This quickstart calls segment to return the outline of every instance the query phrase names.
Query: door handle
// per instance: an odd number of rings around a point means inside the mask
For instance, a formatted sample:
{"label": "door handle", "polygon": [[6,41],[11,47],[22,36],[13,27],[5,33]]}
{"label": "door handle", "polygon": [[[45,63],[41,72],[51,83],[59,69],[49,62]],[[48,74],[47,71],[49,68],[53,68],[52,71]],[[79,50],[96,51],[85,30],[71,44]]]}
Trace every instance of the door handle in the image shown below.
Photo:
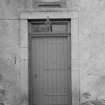
{"label": "door handle", "polygon": [[34,74],[34,78],[36,79],[38,77],[37,74]]}

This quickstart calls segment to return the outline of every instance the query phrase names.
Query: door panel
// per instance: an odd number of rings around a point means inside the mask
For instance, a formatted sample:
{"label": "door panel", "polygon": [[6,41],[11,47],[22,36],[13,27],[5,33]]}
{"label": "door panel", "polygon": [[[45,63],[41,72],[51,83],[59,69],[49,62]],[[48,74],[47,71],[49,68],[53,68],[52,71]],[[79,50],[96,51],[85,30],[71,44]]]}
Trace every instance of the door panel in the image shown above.
{"label": "door panel", "polygon": [[[68,57],[69,52],[68,47],[68,37],[34,37],[36,38],[32,38],[32,65],[31,63],[32,68],[31,72],[32,76],[31,78],[33,86],[33,105],[61,105],[70,104],[69,101],[71,98],[70,97],[70,91],[69,93],[70,87],[70,70],[68,66],[68,62],[69,56]],[[69,100],[68,99],[69,97]]]}

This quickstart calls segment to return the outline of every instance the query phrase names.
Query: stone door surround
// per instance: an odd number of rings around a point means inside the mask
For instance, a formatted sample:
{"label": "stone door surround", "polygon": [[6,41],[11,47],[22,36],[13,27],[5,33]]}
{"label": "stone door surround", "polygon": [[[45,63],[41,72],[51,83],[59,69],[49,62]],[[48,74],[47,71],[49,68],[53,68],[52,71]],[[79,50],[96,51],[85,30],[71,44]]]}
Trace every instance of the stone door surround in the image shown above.
{"label": "stone door surround", "polygon": [[80,75],[79,77],[80,73],[79,60],[79,40],[78,23],[78,12],[73,11],[67,12],[36,12],[32,11],[34,12],[25,12],[21,13],[20,17],[19,21],[20,19],[20,62],[21,60],[20,65],[20,81],[21,89],[22,93],[27,95],[27,97],[29,96],[28,85],[29,85],[28,80],[28,75],[29,71],[28,64],[28,53],[29,49],[28,44],[29,40],[28,39],[28,20],[35,19],[41,19],[49,17],[50,18],[64,18],[71,19],[71,49],[71,74],[72,80],[71,78],[72,92],[72,105],[79,105],[80,103],[80,93],[79,95],[80,91]]}

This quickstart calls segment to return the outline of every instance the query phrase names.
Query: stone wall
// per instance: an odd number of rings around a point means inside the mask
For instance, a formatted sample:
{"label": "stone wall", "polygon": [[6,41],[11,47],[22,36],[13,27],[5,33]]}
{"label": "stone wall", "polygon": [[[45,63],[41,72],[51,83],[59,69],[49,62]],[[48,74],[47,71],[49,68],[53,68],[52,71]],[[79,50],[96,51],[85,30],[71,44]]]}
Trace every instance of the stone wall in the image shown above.
{"label": "stone wall", "polygon": [[[79,40],[80,60],[80,96],[81,104],[84,105],[100,105],[104,105],[105,95],[105,44],[105,0],[72,0],[70,9],[79,12]],[[19,62],[21,61],[20,56],[20,51],[19,47],[20,41],[20,33],[19,17],[20,13],[26,9],[27,9],[28,5],[27,4],[27,0],[0,0],[0,102],[2,102],[6,105],[26,105],[27,96],[23,93],[21,92],[20,85],[20,75]]]}
{"label": "stone wall", "polygon": [[[98,103],[99,101],[103,103],[105,104],[105,1],[103,0],[80,0],[79,7],[80,7],[79,18],[80,19],[79,24],[79,32],[80,52],[80,67],[81,73],[80,71],[81,79],[80,77],[81,85],[80,83],[81,90],[80,94],[81,98],[81,103],[85,103],[86,105],[101,105],[101,103],[100,104]],[[92,104],[95,102],[96,102],[96,104]],[[93,102],[93,103],[91,102],[92,100]],[[89,103],[90,101],[90,104]]]}
{"label": "stone wall", "polygon": [[25,103],[27,99],[26,95],[24,95],[21,91],[20,86],[20,82],[19,78],[20,74],[19,63],[20,59],[19,50],[20,52],[19,46],[19,42],[20,38],[19,33],[19,15],[21,11],[26,8],[25,5],[25,1],[23,0],[0,0],[0,103],[5,103],[3,104],[5,105],[25,105]]}

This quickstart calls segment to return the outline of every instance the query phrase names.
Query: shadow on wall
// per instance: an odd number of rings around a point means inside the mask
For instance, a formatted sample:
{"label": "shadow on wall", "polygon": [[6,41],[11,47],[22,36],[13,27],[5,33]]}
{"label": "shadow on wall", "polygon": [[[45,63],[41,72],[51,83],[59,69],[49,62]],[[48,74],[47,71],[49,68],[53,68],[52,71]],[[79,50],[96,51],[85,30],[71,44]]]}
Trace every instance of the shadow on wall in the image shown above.
{"label": "shadow on wall", "polygon": [[5,89],[1,88],[0,89],[0,105],[4,105],[5,92]]}
{"label": "shadow on wall", "polygon": [[105,100],[104,99],[98,100],[100,99],[97,99],[93,100],[87,101],[83,103],[80,104],[83,105],[105,105]]}
{"label": "shadow on wall", "polygon": [[4,75],[0,74],[0,105],[28,105],[28,100],[27,95],[21,92],[20,89],[16,89],[19,88],[15,86],[16,84],[9,81],[5,81],[2,79],[6,78],[2,76]]}
{"label": "shadow on wall", "polygon": [[[27,105],[27,99],[26,95],[22,94],[17,96],[16,98],[15,96],[15,104],[13,101],[13,104],[9,104],[8,101],[8,96],[7,98],[6,90],[2,88],[0,88],[0,105],[23,105]],[[11,101],[10,103],[12,103]],[[8,104],[7,104],[7,103],[8,103]]]}
{"label": "shadow on wall", "polygon": [[88,99],[84,102],[80,104],[83,105],[105,105],[105,100],[103,99],[96,99],[98,98],[94,99],[91,99],[91,94],[88,92],[86,92],[81,95],[86,99]]}

